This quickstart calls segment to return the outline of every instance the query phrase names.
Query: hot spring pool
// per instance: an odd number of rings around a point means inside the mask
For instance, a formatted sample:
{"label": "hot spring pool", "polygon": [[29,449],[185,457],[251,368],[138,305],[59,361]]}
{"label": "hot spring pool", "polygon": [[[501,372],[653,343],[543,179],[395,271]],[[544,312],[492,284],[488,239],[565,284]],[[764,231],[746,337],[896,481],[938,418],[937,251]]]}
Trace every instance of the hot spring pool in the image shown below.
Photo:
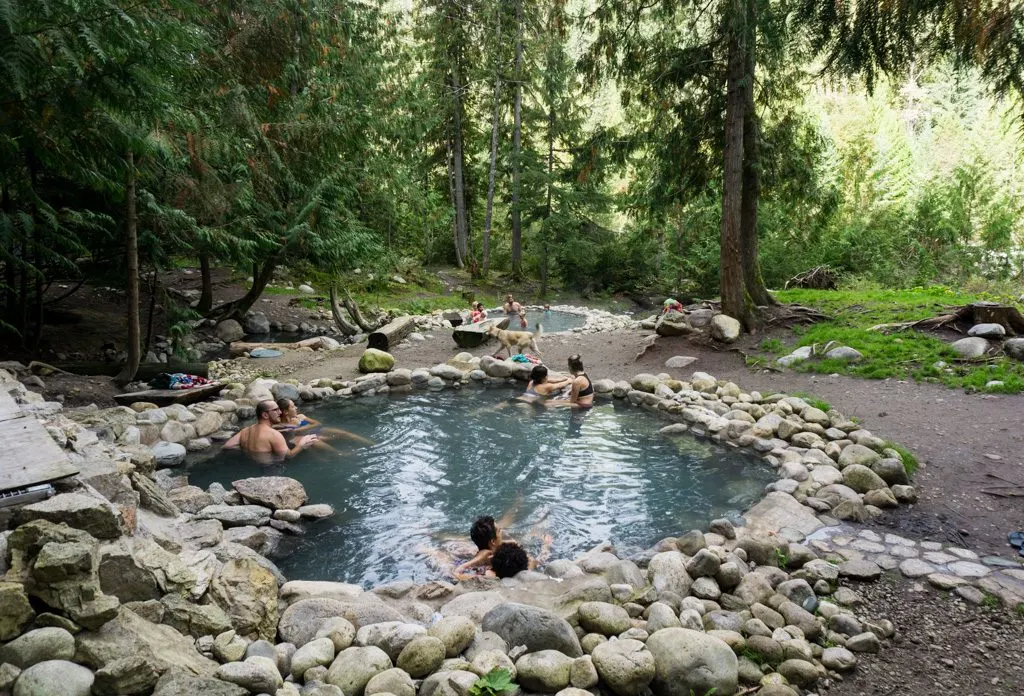
{"label": "hot spring pool", "polygon": [[[532,309],[527,309],[527,330],[534,331],[538,322],[542,325],[545,333],[568,331],[585,325],[586,319],[585,315],[555,310],[548,311]],[[487,309],[488,318],[500,318],[506,316],[504,311],[500,307],[493,309]],[[514,315],[510,317],[509,330],[518,330],[522,328],[519,322],[518,316]]]}
{"label": "hot spring pool", "polygon": [[232,452],[190,462],[190,481],[200,486],[252,476],[280,474],[301,480],[313,502],[333,504],[337,515],[307,527],[307,534],[296,539],[293,553],[279,563],[288,578],[379,584],[403,578],[420,582],[444,576],[429,552],[453,537],[467,538],[470,525],[479,514],[498,516],[517,507],[510,534],[535,554],[540,548],[539,534],[550,533],[554,538],[552,558],[571,557],[607,539],[621,551],[643,550],[662,538],[705,525],[716,517],[738,515],[759,498],[766,483],[775,479],[774,472],[756,456],[686,436],[666,438],[657,433],[666,423],[651,413],[622,402],[604,402],[587,412],[543,408],[511,402],[511,389],[467,389],[336,402],[305,410],[310,416],[374,440],[373,446],[357,446],[346,440],[331,440],[338,453],[307,451],[295,459],[266,469]]}

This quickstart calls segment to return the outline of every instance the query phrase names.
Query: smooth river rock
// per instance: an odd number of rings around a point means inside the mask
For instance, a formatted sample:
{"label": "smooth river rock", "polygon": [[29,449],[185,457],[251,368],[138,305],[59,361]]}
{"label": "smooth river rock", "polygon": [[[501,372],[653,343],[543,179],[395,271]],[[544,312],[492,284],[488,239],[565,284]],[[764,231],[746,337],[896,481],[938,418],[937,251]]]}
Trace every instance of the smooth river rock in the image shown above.
{"label": "smooth river rock", "polygon": [[705,694],[712,690],[715,696],[730,696],[736,692],[738,685],[738,660],[733,651],[725,642],[701,632],[683,628],[669,628],[657,632],[648,639],[646,646],[655,658],[656,672],[650,687],[657,696],[690,696],[694,694]]}
{"label": "smooth river rock", "polygon": [[570,657],[580,657],[583,653],[576,635],[571,626],[563,619],[552,612],[531,606],[513,603],[506,603],[493,608],[483,617],[482,630],[495,633],[504,639],[509,646],[525,645],[529,651],[556,650]]}

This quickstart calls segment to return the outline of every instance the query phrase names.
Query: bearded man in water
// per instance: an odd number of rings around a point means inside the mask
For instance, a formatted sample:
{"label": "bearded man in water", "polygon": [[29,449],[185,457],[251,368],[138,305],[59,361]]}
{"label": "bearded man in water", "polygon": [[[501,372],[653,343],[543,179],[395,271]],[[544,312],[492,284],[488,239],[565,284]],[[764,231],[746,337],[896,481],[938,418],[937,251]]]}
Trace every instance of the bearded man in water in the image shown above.
{"label": "bearded man in water", "polygon": [[274,401],[266,400],[258,404],[256,410],[257,423],[239,431],[224,444],[225,449],[240,449],[249,456],[261,460],[291,458],[315,443],[318,439],[316,434],[306,435],[296,439],[293,447],[290,450],[282,433],[273,427],[281,421],[281,410]]}

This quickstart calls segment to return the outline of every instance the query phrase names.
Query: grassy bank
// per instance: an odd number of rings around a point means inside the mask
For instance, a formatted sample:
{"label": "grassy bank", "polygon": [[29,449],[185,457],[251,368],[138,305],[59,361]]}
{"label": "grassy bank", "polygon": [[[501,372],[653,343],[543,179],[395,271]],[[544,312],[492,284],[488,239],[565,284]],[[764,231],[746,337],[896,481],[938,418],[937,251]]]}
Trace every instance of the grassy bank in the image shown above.
{"label": "grassy bank", "polygon": [[[960,362],[948,343],[931,334],[911,330],[888,333],[868,330],[880,324],[913,321],[946,313],[950,308],[982,300],[1012,302],[1005,294],[986,292],[962,292],[939,286],[901,290],[883,290],[879,289],[824,291],[812,290],[785,290],[774,293],[781,302],[803,304],[820,310],[830,316],[831,320],[808,327],[795,327],[786,334],[762,341],[758,355],[749,358],[750,364],[765,365],[801,346],[823,346],[831,341],[854,348],[864,354],[864,360],[856,365],[837,360],[815,358],[793,366],[796,371],[846,374],[871,379],[892,378],[934,382],[969,390],[1012,393],[1024,391],[1024,363],[1002,356],[977,362]],[[985,387],[991,381],[1002,381],[1002,386]]]}

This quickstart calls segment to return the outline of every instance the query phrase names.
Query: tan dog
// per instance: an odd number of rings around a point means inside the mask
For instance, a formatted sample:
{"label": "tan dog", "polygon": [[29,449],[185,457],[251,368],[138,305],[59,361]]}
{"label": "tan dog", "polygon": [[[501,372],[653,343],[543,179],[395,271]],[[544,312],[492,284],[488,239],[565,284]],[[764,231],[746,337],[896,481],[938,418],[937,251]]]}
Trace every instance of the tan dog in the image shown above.
{"label": "tan dog", "polygon": [[493,325],[486,330],[489,336],[496,337],[503,347],[508,350],[509,358],[513,355],[512,348],[515,347],[517,353],[522,353],[525,348],[531,348],[538,356],[542,355],[536,342],[536,338],[542,335],[543,331],[543,327],[538,323],[536,334],[526,331],[513,331],[500,329]]}

